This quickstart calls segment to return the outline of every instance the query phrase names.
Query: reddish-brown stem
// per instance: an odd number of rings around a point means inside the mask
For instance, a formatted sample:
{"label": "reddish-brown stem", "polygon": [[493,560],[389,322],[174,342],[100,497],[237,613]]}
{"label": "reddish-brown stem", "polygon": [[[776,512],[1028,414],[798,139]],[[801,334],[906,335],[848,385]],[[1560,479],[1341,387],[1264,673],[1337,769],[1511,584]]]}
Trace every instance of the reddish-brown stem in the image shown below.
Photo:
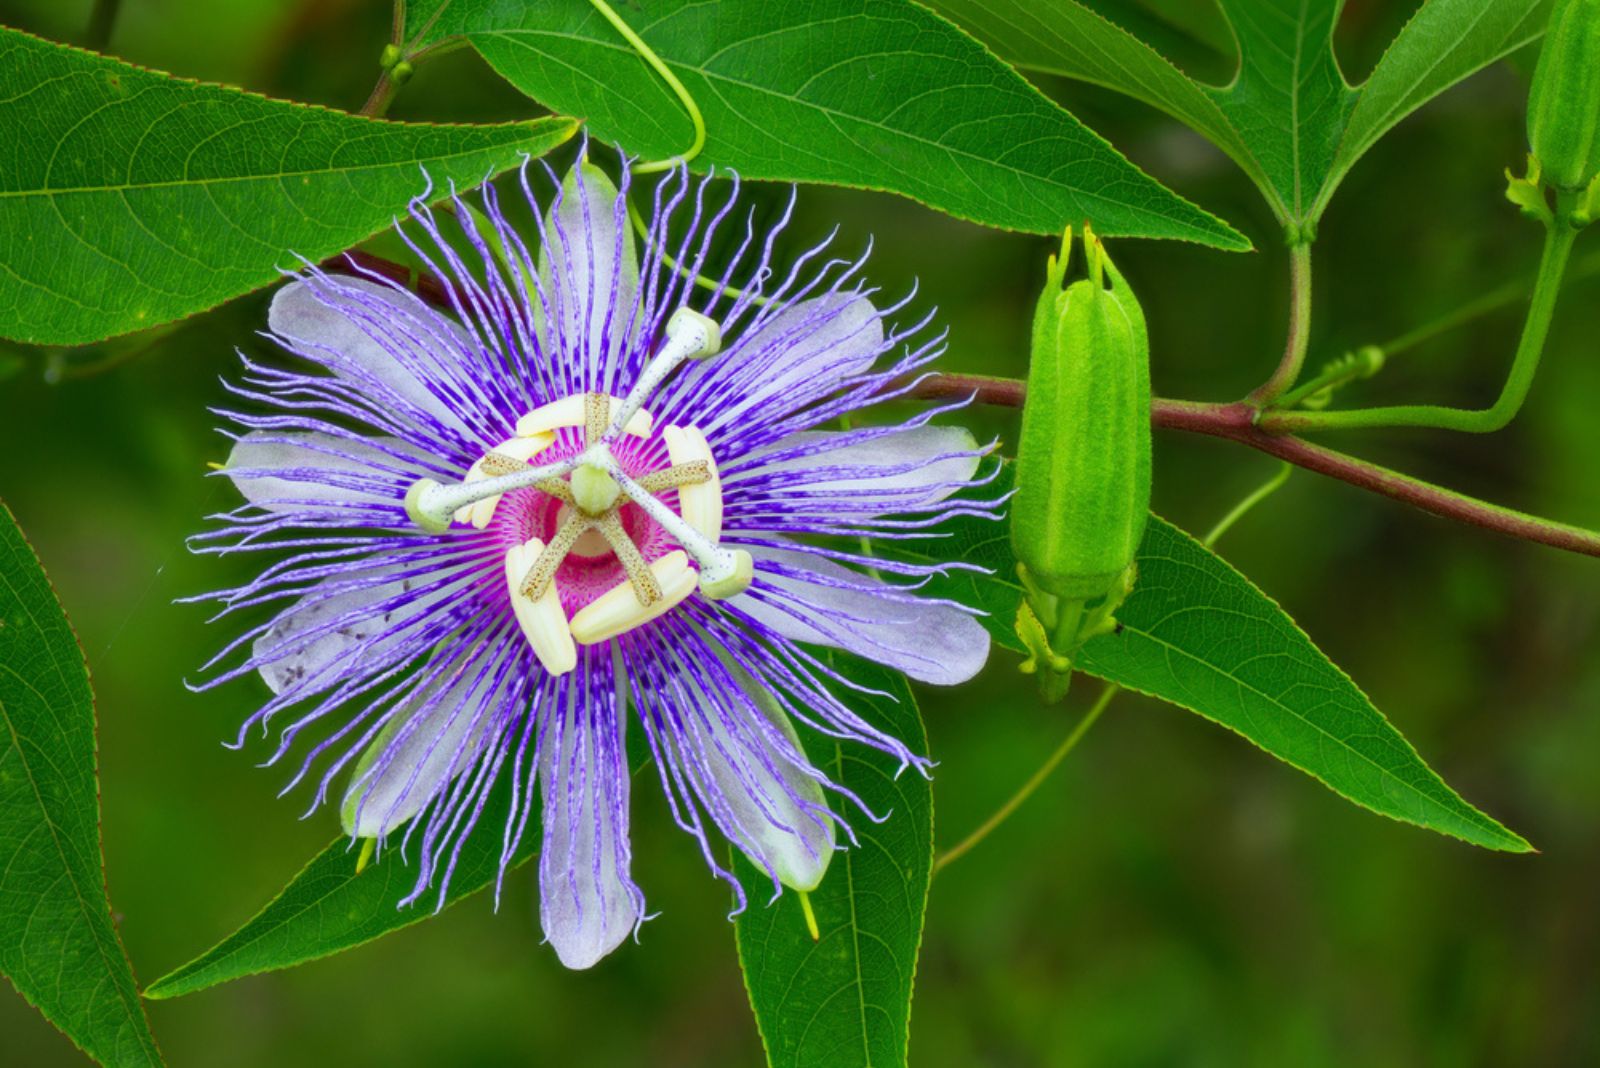
{"label": "reddish-brown stem", "polygon": [[[1155,398],[1151,409],[1155,427],[1197,433],[1237,442],[1312,471],[1443,517],[1525,540],[1584,555],[1600,556],[1600,532],[1555,522],[1484,502],[1290,435],[1270,433],[1254,424],[1259,410],[1249,403],[1216,404]],[[985,405],[1021,408],[1027,395],[1025,382],[1010,378],[936,373],[923,376],[908,392],[912,398],[941,401],[970,397]],[[352,263],[411,287],[428,303],[447,309],[451,306],[444,286],[433,276],[364,252],[350,251],[323,261],[322,268],[337,271]]]}
{"label": "reddish-brown stem", "polygon": [[[1257,409],[1245,403],[1211,404],[1156,398],[1151,406],[1154,426],[1202,434],[1237,442],[1302,467],[1440,516],[1529,541],[1584,555],[1600,556],[1600,533],[1547,520],[1484,502],[1293,436],[1265,432],[1254,424]],[[1019,380],[971,376],[938,374],[925,377],[910,393],[919,399],[942,400],[973,396],[981,403],[1020,408],[1025,398],[1025,383]]]}

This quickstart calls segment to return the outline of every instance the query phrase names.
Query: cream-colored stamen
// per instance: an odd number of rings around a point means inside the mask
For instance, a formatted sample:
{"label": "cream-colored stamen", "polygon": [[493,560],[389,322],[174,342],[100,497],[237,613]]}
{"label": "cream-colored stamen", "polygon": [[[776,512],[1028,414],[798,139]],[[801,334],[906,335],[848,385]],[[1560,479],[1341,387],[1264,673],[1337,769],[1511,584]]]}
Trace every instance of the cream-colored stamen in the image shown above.
{"label": "cream-colored stamen", "polygon": [[522,589],[524,577],[534,559],[543,554],[545,546],[538,538],[532,538],[523,544],[511,547],[506,556],[506,574],[512,606],[523,635],[546,670],[555,675],[566,674],[576,668],[576,651],[573,634],[561,606],[559,592],[552,581],[538,598],[528,596]]}
{"label": "cream-colored stamen", "polygon": [[[555,436],[552,432],[525,437],[519,437],[503,442],[473,464],[469,469],[463,483],[468,484],[490,477],[513,474],[522,469],[536,456],[554,443]],[[503,495],[497,494],[458,509],[454,517],[456,522],[469,523],[478,529],[486,529]]]}
{"label": "cream-colored stamen", "polygon": [[630,581],[620,583],[578,612],[571,621],[571,633],[576,642],[587,645],[594,644],[619,635],[660,617],[692,594],[697,586],[697,572],[688,566],[688,557],[683,551],[675,551],[655,560],[648,568],[662,591],[662,596],[647,606],[641,605]]}
{"label": "cream-colored stamen", "polygon": [[[550,432],[559,428],[585,426],[588,394],[574,394],[528,412],[517,421],[516,431],[519,436],[532,436]],[[626,432],[637,437],[647,437],[653,432],[653,418],[648,411],[638,407],[627,421]],[[614,421],[622,409],[623,401],[612,396],[608,401],[607,422]]]}
{"label": "cream-colored stamen", "polygon": [[723,493],[714,458],[703,434],[697,427],[669,425],[661,431],[673,466],[703,463],[708,473],[706,480],[698,484],[679,487],[679,509],[685,521],[713,542],[720,541],[723,517]]}

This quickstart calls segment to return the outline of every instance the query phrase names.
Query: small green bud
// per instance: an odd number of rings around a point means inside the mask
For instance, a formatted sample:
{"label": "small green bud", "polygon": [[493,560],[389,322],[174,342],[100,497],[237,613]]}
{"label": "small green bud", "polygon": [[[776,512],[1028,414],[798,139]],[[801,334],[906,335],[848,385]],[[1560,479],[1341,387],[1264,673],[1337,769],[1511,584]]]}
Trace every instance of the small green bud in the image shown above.
{"label": "small green bud", "polygon": [[1562,191],[1583,190],[1600,172],[1600,0],[1557,0],[1534,74],[1528,104],[1528,132],[1531,149],[1547,182]]}
{"label": "small green bud", "polygon": [[379,63],[380,69],[388,71],[401,61],[403,53],[400,47],[392,43],[386,45],[380,54]]}
{"label": "small green bud", "polygon": [[1093,600],[1113,592],[1132,563],[1146,524],[1150,495],[1151,409],[1147,336],[1142,312],[1132,292],[1087,227],[1083,238],[1089,277],[1063,287],[1071,245],[1070,228],[1064,238],[1061,255],[1049,261],[1046,286],[1036,308],[1027,396],[1017,457],[1018,490],[1011,508],[1011,536],[1015,553],[1038,592],[1066,600]]}

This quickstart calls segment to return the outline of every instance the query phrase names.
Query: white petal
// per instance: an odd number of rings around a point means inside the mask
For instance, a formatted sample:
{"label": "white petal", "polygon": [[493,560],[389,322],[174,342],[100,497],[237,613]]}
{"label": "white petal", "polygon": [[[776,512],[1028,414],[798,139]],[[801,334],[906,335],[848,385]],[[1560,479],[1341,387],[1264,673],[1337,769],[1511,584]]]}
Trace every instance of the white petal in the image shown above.
{"label": "white petal", "polygon": [[563,965],[576,970],[591,967],[628,937],[638,923],[637,889],[631,884],[626,857],[629,782],[624,753],[624,718],[603,707],[570,701],[545,724],[539,755],[545,838],[540,863],[541,924]]}
{"label": "white petal", "polygon": [[[378,484],[366,491],[327,485],[308,473],[306,479],[263,475],[246,475],[235,473],[239,469],[279,469],[284,471],[312,469],[333,474],[364,476],[376,482],[397,477],[377,468],[403,469],[404,462],[374,446],[323,432],[282,432],[253,431],[236,440],[223,470],[250,503],[279,509],[294,508],[300,505],[286,502],[321,501],[355,503],[394,503],[394,490]],[[381,438],[383,444],[405,448],[396,438]]]}
{"label": "white petal", "polygon": [[[410,819],[476,761],[494,718],[485,698],[491,674],[470,671],[458,679],[449,671],[407,700],[358,760],[340,811],[345,833],[360,837],[380,837],[390,833]],[[379,775],[365,780],[367,770],[379,761],[392,742],[415,719],[400,746]],[[444,695],[417,720],[419,711],[442,690]]]}
{"label": "white petal", "polygon": [[[446,350],[433,353],[407,352],[403,361],[391,348],[399,339],[379,341],[359,320],[351,318],[358,306],[325,285],[295,279],[274,294],[268,317],[269,328],[278,335],[301,343],[315,356],[329,348],[444,425],[465,432],[467,428],[444,401],[434,393],[413,368],[430,366],[434,360],[447,359]],[[435,330],[419,334],[425,342],[433,332],[440,350],[448,349],[449,339],[437,335],[437,329],[447,329],[459,346],[473,345],[465,330],[428,309],[414,296],[361,278],[339,276],[334,279],[338,287],[358,291],[362,297],[378,303],[395,322],[415,331],[417,319],[433,325]],[[335,366],[332,370],[359,386],[367,384],[358,376]]]}
{"label": "white petal", "polygon": [[827,393],[849,377],[869,370],[883,345],[884,333],[881,315],[866,297],[848,293],[835,293],[798,302],[741,337],[725,356],[719,356],[694,370],[701,377],[729,373],[716,367],[719,360],[731,364],[757,360],[758,376],[738,402],[727,407],[712,425],[725,426],[747,411],[768,405],[788,394],[800,398],[799,404]]}
{"label": "white petal", "polygon": [[[707,806],[724,834],[760,866],[791,888],[807,892],[819,885],[835,850],[836,834],[821,784],[807,772],[805,753],[786,713],[757,680],[727,664],[754,706],[712,698],[704,693],[691,676],[683,679],[695,696],[697,709],[682,713],[692,739],[691,748],[710,770],[716,794],[726,806],[711,799]],[[789,743],[785,746],[771,736],[773,728]],[[738,730],[732,729],[724,717],[737,717]],[[766,722],[742,722],[758,715]]]}
{"label": "white petal", "polygon": [[774,454],[802,447],[821,450],[751,468],[729,477],[728,482],[775,472],[849,468],[857,470],[833,474],[793,486],[808,492],[829,491],[849,495],[853,501],[872,501],[886,513],[937,503],[955,491],[957,483],[971,480],[983,457],[974,436],[963,427],[925,426],[898,431],[857,443],[843,444],[852,435],[840,432],[806,431],[790,435],[764,451]]}
{"label": "white petal", "polygon": [[[362,667],[382,664],[387,652],[405,637],[391,635],[394,630],[421,613],[431,610],[450,591],[437,592],[382,611],[373,607],[403,593],[419,581],[414,578],[405,578],[350,591],[328,594],[335,584],[347,584],[361,575],[331,577],[284,610],[253,643],[252,654],[257,657],[271,654],[275,648],[285,647],[273,660],[258,667],[261,675],[275,695],[307,677],[320,676],[327,684],[360,648]],[[346,615],[359,616],[302,642],[297,639]],[[324,688],[314,683],[312,692]]]}
{"label": "white petal", "polygon": [[638,289],[637,255],[631,227],[615,186],[600,169],[581,159],[566,174],[559,203],[545,218],[545,244],[540,251],[540,283],[553,311],[557,311],[568,350],[559,356],[572,359],[586,353],[592,367],[605,367],[608,354],[603,344],[609,333],[612,351],[617,351],[634,318]]}
{"label": "white petal", "polygon": [[[746,546],[756,561],[757,584],[777,594],[777,604],[760,601],[747,592],[727,602],[792,640],[838,647],[888,666],[924,682],[950,686],[970,679],[984,666],[989,650],[989,634],[975,618],[957,608],[924,600],[908,600],[905,593],[814,554],[752,545]],[[844,589],[762,570],[763,562],[772,562],[828,580],[843,581],[865,589]]]}

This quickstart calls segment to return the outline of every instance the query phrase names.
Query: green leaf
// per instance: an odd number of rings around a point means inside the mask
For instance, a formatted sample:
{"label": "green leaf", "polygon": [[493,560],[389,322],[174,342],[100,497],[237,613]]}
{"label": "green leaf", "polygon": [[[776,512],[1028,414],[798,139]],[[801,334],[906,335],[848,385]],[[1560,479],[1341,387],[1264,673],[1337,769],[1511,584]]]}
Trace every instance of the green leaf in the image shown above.
{"label": "green leaf", "polygon": [[[1345,798],[1382,815],[1438,831],[1487,848],[1520,852],[1532,850],[1527,842],[1466,802],[1441,780],[1352,680],[1319,650],[1288,614],[1227,562],[1172,525],[1152,515],[1139,555],[1137,587],[1117,612],[1120,632],[1092,640],[1081,649],[1076,668],[1194,711],[1242,735],[1271,754],[1314,777]],[[952,523],[949,541],[931,543],[913,554],[899,547],[880,546],[878,551],[926,562],[965,560],[994,570],[990,577],[958,572],[929,589],[990,612],[985,622],[996,642],[1016,651],[1025,651],[1011,628],[1021,596],[1005,524],[965,519]]]}
{"label": "green leaf", "polygon": [[1550,0],[1428,0],[1394,40],[1364,85],[1349,119],[1313,212],[1319,215],[1351,166],[1399,121],[1445,89],[1487,65],[1541,37],[1549,19]]}
{"label": "green leaf", "polygon": [[1533,848],[1523,839],[1463,800],[1433,771],[1348,676],[1322,654],[1288,614],[1224,560],[1172,525],[1153,520],[1138,560],[1137,589],[1117,612],[1121,632],[1089,641],[1079,653],[1079,669],[1188,708],[1236,732],[1350,800],[1381,814],[1442,832],[1486,848],[1523,852]]}
{"label": "green leaf", "polygon": [[1266,178],[1268,195],[1281,217],[1298,223],[1312,218],[1311,207],[1330,168],[1340,135],[1358,95],[1345,81],[1333,51],[1332,36],[1344,0],[1219,0],[1233,27],[1240,48],[1240,65],[1234,81],[1226,88],[1208,90],[1244,140]]}
{"label": "green leaf", "polygon": [[[193,993],[240,977],[283,969],[338,953],[435,916],[436,895],[428,893],[404,909],[399,904],[415,887],[419,866],[417,856],[403,857],[396,836],[381,857],[358,874],[356,868],[358,854],[347,837],[340,836],[314,858],[265,908],[238,930],[210,950],[151,984],[144,992],[146,998],[163,999]],[[444,907],[448,907],[492,884],[498,872],[502,838],[499,832],[506,819],[511,793],[508,779],[494,789],[475,830],[463,843]],[[520,866],[536,855],[541,836],[536,811],[508,868]]]}
{"label": "green leaf", "polygon": [[[511,801],[510,777],[504,775],[492,788],[476,827],[463,843],[444,903],[438,909],[436,892],[427,893],[404,909],[399,904],[415,886],[419,868],[417,857],[406,858],[398,847],[389,849],[361,872],[356,872],[358,853],[348,837],[338,836],[250,921],[210,950],[151,984],[143,993],[147,999],[166,999],[196,992],[242,977],[283,969],[336,954],[423,921],[494,883],[503,841],[499,831],[505,824]],[[528,814],[523,838],[507,865],[508,873],[536,857],[541,839],[539,809]],[[629,761],[635,775],[649,763],[649,753],[640,730],[628,734]]]}
{"label": "green leaf", "polygon": [[1020,67],[1105,86],[1160,109],[1206,137],[1225,152],[1264,189],[1270,184],[1249,146],[1207,88],[1188,77],[1160,53],[1117,24],[1073,0],[932,0],[932,6],[989,44],[1004,58]]}
{"label": "green leaf", "polygon": [[1540,35],[1550,0],[1427,0],[1390,47],[1368,81],[1358,88],[1346,84],[1331,43],[1343,0],[1217,0],[1231,24],[1241,54],[1237,77],[1225,87],[1195,83],[1147,44],[1073,0],[934,0],[933,4],[1019,66],[1100,84],[1160,108],[1210,139],[1240,165],[1262,191],[1282,221],[1296,227],[1315,223],[1349,168],[1393,125],[1442,91]]}
{"label": "green leaf", "polygon": [[0,336],[44,344],[79,344],[181,318],[271,282],[300,256],[317,261],[384,229],[424,187],[423,168],[442,192],[451,181],[469,186],[529,155],[540,155],[572,136],[576,123],[563,119],[474,127],[389,123],[183,80],[0,28],[0,94],[10,135],[0,159]]}
{"label": "green leaf", "polygon": [[[912,769],[896,776],[898,762],[882,753],[800,729],[807,755],[839,784],[855,792],[870,809],[889,818],[878,825],[855,813],[851,820],[858,842],[836,855],[820,886],[809,895],[821,938],[811,940],[798,893],[788,889],[771,905],[772,882],[763,871],[736,852],[735,868],[750,904],[736,922],[737,945],[749,996],[772,1068],[800,1068],[869,1065],[886,1068],[905,1066],[911,997],[932,868],[932,797],[929,782]],[[902,676],[877,666],[835,655],[831,665],[851,681],[885,692],[885,696],[849,692],[846,699],[868,720],[919,753],[927,751],[925,735],[915,700]]]}
{"label": "green leaf", "polygon": [[[747,178],[826,183],[896,192],[958,217],[1002,228],[1050,234],[1087,217],[1104,234],[1185,239],[1227,249],[1246,249],[1248,243],[1229,226],[1165,189],[961,31],[911,0],[826,0],[805,4],[750,0],[655,0],[620,9],[632,27],[680,78],[705,115],[708,135],[695,167],[729,167]],[[543,0],[483,5],[436,0],[407,7],[408,53],[463,35],[500,74],[525,93],[556,110],[584,116],[596,135],[648,158],[667,158],[689,147],[693,128],[682,104],[615,29],[584,0]]]}
{"label": "green leaf", "polygon": [[148,1066],[162,1063],[138,997],[135,979],[111,919],[101,858],[94,705],[87,668],[73,632],[38,561],[8,509],[0,504],[0,907],[0,970],[19,992],[89,1056],[108,1066]]}

